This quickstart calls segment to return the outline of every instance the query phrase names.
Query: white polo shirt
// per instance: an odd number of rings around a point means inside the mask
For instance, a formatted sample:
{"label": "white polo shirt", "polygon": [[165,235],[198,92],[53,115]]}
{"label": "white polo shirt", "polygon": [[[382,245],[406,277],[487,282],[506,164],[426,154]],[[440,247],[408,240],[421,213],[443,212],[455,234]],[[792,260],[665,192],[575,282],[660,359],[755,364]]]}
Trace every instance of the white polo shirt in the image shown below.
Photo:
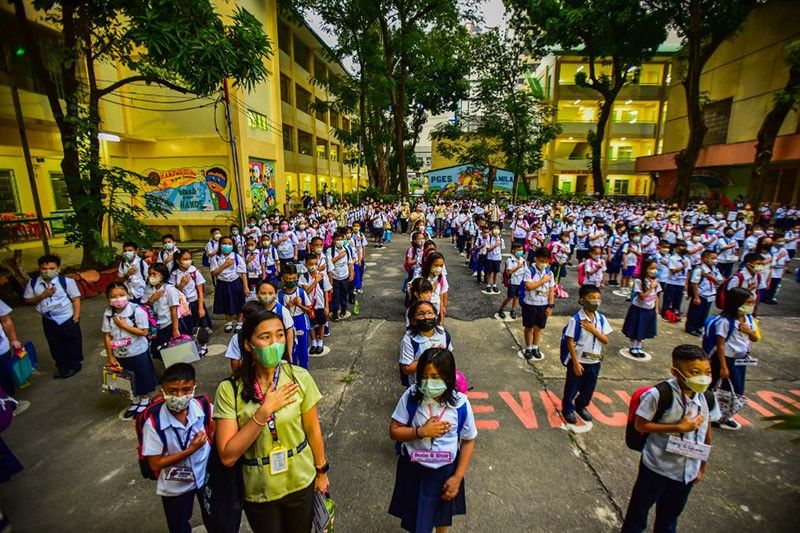
{"label": "white polo shirt", "polygon": [[[699,296],[707,300],[714,298],[717,292],[717,285],[723,281],[723,277],[716,267],[710,267],[702,263],[691,272],[690,283],[694,284],[698,284],[698,288]],[[718,281],[716,285],[709,281],[707,277],[709,275]]]}
{"label": "white polo shirt", "polygon": [[201,272],[193,265],[185,271],[178,269],[172,271],[169,278],[169,282],[177,288],[180,282],[185,278],[189,278],[186,284],[182,289],[178,289],[185,295],[188,302],[194,302],[198,301],[198,291],[201,285],[205,284],[204,278]]}
{"label": "white polo shirt", "polygon": [[[401,341],[399,363],[405,365],[409,365],[420,358],[423,352],[429,348],[438,345],[446,346],[446,348],[452,352],[453,348],[452,342],[447,343],[447,333],[443,327],[438,326],[434,328],[433,335],[430,337],[420,334],[413,335],[409,330],[403,336]],[[409,383],[413,385],[416,381],[416,375],[408,375]],[[413,349],[416,343],[417,349]]]}
{"label": "white polo shirt", "polygon": [[[330,265],[330,271],[333,278],[340,281],[348,279],[349,275],[350,252],[345,248],[338,249],[334,247],[332,247],[327,250],[326,255],[327,259],[326,263]],[[334,262],[334,258],[343,252],[344,252],[343,256]]]}
{"label": "white polo shirt", "polygon": [[[0,354],[4,354],[10,351],[10,342],[5,332],[4,328],[0,327]],[[10,315],[12,309],[4,302],[0,299],[0,317],[4,317]]]}
{"label": "white polo shirt", "polygon": [[[581,364],[596,364],[601,361],[582,356],[584,353],[601,354],[603,345],[592,333],[581,327],[580,335],[578,339],[575,343],[575,351]],[[612,330],[607,318],[596,311],[591,321],[582,308],[578,313],[579,320],[588,320],[592,322],[595,328],[604,335],[610,334]],[[568,323],[564,335],[575,339],[576,320],[573,314]]]}
{"label": "white polo shirt", "polygon": [[[166,442],[166,448],[149,418],[145,423],[142,440],[142,455],[146,457],[176,454],[186,448],[181,444],[190,442],[199,433],[205,430],[205,421],[202,407],[197,399],[192,399],[189,405],[186,426],[182,425],[164,405],[159,412],[159,427],[163,429]],[[208,440],[204,445],[184,460],[171,466],[190,466],[195,476],[195,482],[169,481],[165,479],[168,467],[160,471],[156,489],[157,496],[177,496],[192,490],[203,488],[206,468],[210,452],[210,444]],[[213,404],[210,409],[213,415]]]}
{"label": "white polo shirt", "polygon": [[554,276],[548,267],[543,271],[539,271],[538,267],[534,266],[530,268],[526,268],[523,283],[532,282],[537,282],[544,277],[549,275],[551,279],[547,282],[532,290],[525,288],[525,293],[523,303],[527,305],[538,305],[536,306],[548,305],[549,301],[549,296],[551,289],[555,287]]}
{"label": "white polo shirt", "polygon": [[122,317],[126,325],[147,331],[149,327],[148,315],[138,304],[128,303],[125,309],[116,314],[112,308],[107,308],[102,317],[101,332],[110,334],[112,341],[112,352],[116,358],[137,356],[147,352],[149,345],[147,336],[134,335],[120,328],[113,319],[114,315]]}
{"label": "white polo shirt", "polygon": [[307,294],[315,309],[324,309],[325,305],[325,292],[333,289],[327,276],[323,272],[322,278],[315,287],[313,293],[309,293],[308,288],[313,281],[309,273],[305,272],[298,277],[298,284]]}
{"label": "white polo shirt", "polygon": [[164,283],[158,290],[150,285],[146,287],[143,298],[144,303],[157,291],[163,289],[164,293],[153,305],[153,311],[159,330],[171,325],[172,321],[171,312],[171,308],[179,305],[179,292],[175,287],[168,283]]}
{"label": "white polo shirt", "polygon": [[246,267],[244,259],[239,254],[232,252],[226,256],[220,252],[211,259],[211,270],[215,270],[225,262],[229,257],[234,262],[227,267],[217,275],[217,280],[227,282],[232,282],[246,272]]}
{"label": "white polo shirt", "polygon": [[[684,285],[691,266],[690,260],[688,259],[688,255],[682,257],[677,254],[672,254],[668,256],[667,266],[669,270],[667,276],[666,283],[670,285]],[[673,272],[673,269],[677,269],[678,267],[682,268],[676,272]]]}
{"label": "white polo shirt", "polygon": [[[737,320],[734,323],[735,330],[726,341],[725,346],[725,353],[726,357],[737,358],[745,358],[750,352],[752,343],[748,335],[740,331],[741,322]],[[730,326],[730,320],[722,316],[717,324],[716,331],[718,337],[727,338]],[[743,318],[751,330],[756,331],[756,322],[752,315],[748,315]]]}
{"label": "white polo shirt", "polygon": [[641,280],[637,278],[634,282],[634,297],[632,300],[632,304],[643,309],[654,309],[657,301],[658,295],[662,290],[661,286],[657,279],[648,279],[647,282],[651,284],[650,291],[646,296],[645,293],[645,289]]}
{"label": "white polo shirt", "polygon": [[118,267],[118,277],[123,278],[131,268],[136,268],[137,272],[133,274],[124,282],[131,298],[139,299],[142,297],[146,284],[149,268],[144,260],[136,256],[132,262],[122,261]]}
{"label": "white polo shirt", "polygon": [[23,295],[23,299],[29,299],[39,295],[52,286],[55,290],[53,295],[44,299],[37,304],[35,308],[42,316],[51,320],[60,325],[73,318],[73,314],[72,299],[82,297],[75,281],[68,277],[64,278],[66,289],[65,291],[59,279],[55,278],[48,282],[40,276],[36,279],[35,287],[29,282],[26,286]]}
{"label": "white polo shirt", "polygon": [[524,280],[526,271],[528,270],[527,263],[523,257],[518,258],[516,257],[511,257],[506,259],[505,269],[509,271],[521,264],[522,266],[510,274],[509,281],[509,285],[519,285]]}

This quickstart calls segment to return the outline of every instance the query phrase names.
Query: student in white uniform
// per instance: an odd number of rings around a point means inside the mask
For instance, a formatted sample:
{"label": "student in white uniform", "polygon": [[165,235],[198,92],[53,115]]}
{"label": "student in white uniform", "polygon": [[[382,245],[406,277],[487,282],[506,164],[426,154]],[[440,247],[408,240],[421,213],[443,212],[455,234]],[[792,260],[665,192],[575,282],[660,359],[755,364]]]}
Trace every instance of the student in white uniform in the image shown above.
{"label": "student in white uniform", "polygon": [[505,319],[505,307],[511,302],[511,318],[516,320],[517,316],[516,309],[518,304],[519,288],[524,279],[527,268],[527,263],[524,257],[523,243],[515,242],[511,247],[512,257],[506,258],[505,268],[508,278],[507,294],[498,311],[498,315],[501,319]]}
{"label": "student in white uniform", "polygon": [[410,322],[406,332],[401,341],[399,363],[402,384],[407,386],[416,382],[415,378],[417,371],[417,361],[425,350],[432,347],[453,350],[450,334],[444,328],[437,325],[438,317],[435,309],[429,301],[418,300],[409,307],[408,316]]}
{"label": "student in white uniform", "polygon": [[123,416],[128,419],[144,411],[149,403],[149,395],[155,391],[157,379],[150,353],[148,340],[149,322],[147,313],[140,305],[130,302],[127,287],[122,282],[113,282],[106,288],[106,296],[109,306],[103,314],[101,328],[104,338],[108,367],[114,369],[122,368],[132,373],[134,378],[130,405]]}
{"label": "student in white uniform", "polygon": [[718,287],[724,280],[716,265],[717,252],[706,250],[701,253],[701,264],[693,269],[688,281],[689,293],[690,298],[685,327],[686,332],[697,337],[702,337],[704,325],[715,299]]}
{"label": "student in white uniform", "polygon": [[310,298],[311,307],[314,311],[311,321],[311,344],[308,351],[310,355],[322,354],[324,347],[324,329],[329,311],[329,307],[326,294],[332,291],[332,287],[325,273],[319,271],[317,266],[318,258],[317,253],[311,252],[305,258],[306,270],[298,277],[299,285]]}
{"label": "student in white uniform", "polygon": [[667,264],[668,274],[664,291],[664,298],[662,316],[666,317],[666,312],[671,311],[679,315],[682,303],[684,292],[686,288],[687,277],[691,267],[690,261],[687,255],[687,247],[685,241],[679,241],[674,244],[673,252],[669,257]]}
{"label": "student in white uniform", "polygon": [[630,353],[633,357],[640,358],[646,357],[641,341],[652,338],[657,335],[657,312],[660,294],[663,290],[657,279],[658,271],[657,261],[650,259],[645,259],[642,265],[640,275],[634,282],[631,304],[627,312],[622,329],[623,334],[630,340]]}
{"label": "student in white uniform", "polygon": [[192,530],[190,522],[195,499],[197,498],[204,522],[208,521],[206,511],[199,496],[204,485],[207,464],[209,457],[213,410],[210,400],[205,396],[195,396],[196,380],[194,367],[186,363],[177,363],[166,369],[161,381],[161,387],[164,401],[154,405],[149,410],[149,415],[143,427],[142,444],[142,455],[147,458],[149,468],[154,472],[159,472],[155,493],[161,497],[169,533],[184,533]]}
{"label": "student in white uniform", "polygon": [[777,235],[770,253],[772,259],[768,265],[770,278],[768,287],[764,292],[764,304],[774,305],[778,303],[777,298],[781,283],[786,267],[790,260],[789,253],[785,248],[786,244],[785,236]]}
{"label": "student in white uniform", "polygon": [[[196,328],[207,330],[213,327],[205,303],[204,286],[206,282],[203,275],[192,263],[192,253],[187,250],[178,253],[175,260],[176,266],[169,275],[169,282],[184,294],[189,305],[191,315],[182,317],[184,327],[186,331],[193,334]],[[199,353],[202,358],[208,351],[206,334],[198,335]]]}
{"label": "student in white uniform", "polygon": [[[181,321],[178,314],[178,308],[180,301],[180,294],[177,288],[168,282],[169,276],[166,266],[160,263],[155,263],[150,269],[147,287],[143,296],[144,304],[152,309],[153,318],[157,322],[158,332],[155,338],[151,340],[150,347],[153,358],[161,359],[160,347],[181,334]],[[184,328],[184,332],[188,333],[188,330]]]}
{"label": "student in white uniform", "polygon": [[[12,309],[4,302],[0,299],[0,386],[8,396],[13,397],[15,393],[15,387],[13,378],[10,371],[12,361],[12,357],[16,359],[16,352],[22,349],[23,345],[18,339],[16,332],[15,326],[11,317]],[[19,413],[19,405],[14,411]]]}
{"label": "student in white uniform", "polygon": [[333,240],[333,246],[329,248],[326,254],[326,263],[328,266],[333,287],[333,293],[330,305],[330,319],[335,322],[341,316],[343,318],[347,311],[348,283],[354,279],[354,267],[350,253],[345,246],[345,235],[341,232],[337,231],[334,235]]}
{"label": "student in white uniform", "polygon": [[277,249],[281,266],[283,268],[290,263],[297,261],[299,243],[294,232],[290,230],[289,220],[282,219],[279,226],[279,230],[274,233],[272,237],[272,243]]}
{"label": "student in white uniform", "polygon": [[177,246],[174,238],[172,234],[166,234],[162,236],[162,248],[157,255],[156,262],[165,264],[165,265],[169,271],[173,268],[173,261],[175,256],[180,250]]}
{"label": "student in white uniform", "polygon": [[418,363],[416,378],[418,383],[408,388],[397,403],[390,425],[390,436],[397,444],[399,454],[396,478],[389,513],[401,520],[400,525],[404,530],[421,532],[442,531],[451,526],[453,516],[466,514],[464,478],[473,456],[477,431],[472,410],[466,395],[455,390],[456,368],[454,357],[448,349],[432,348],[423,353]]}
{"label": "student in white uniform", "polygon": [[433,290],[431,301],[437,311],[439,318],[439,324],[443,326],[447,306],[449,286],[446,275],[444,255],[439,252],[434,251],[429,253],[425,257],[422,268],[420,272],[420,277],[426,279],[431,283]]}
{"label": "student in white uniform", "polygon": [[38,259],[39,273],[31,278],[24,290],[23,297],[26,303],[36,306],[36,311],[41,315],[44,333],[51,355],[55,361],[57,369],[56,378],[69,378],[81,370],[83,358],[82,341],[82,332],[79,324],[81,311],[81,294],[74,280],[60,274],[61,258],[55,255],[45,255]]}
{"label": "student in white uniform", "polygon": [[486,258],[485,276],[486,292],[493,291],[495,294],[500,292],[497,286],[497,280],[502,258],[502,252],[505,248],[505,241],[500,235],[501,231],[499,225],[495,225],[491,231],[492,233],[486,243],[486,249],[487,253]]}
{"label": "student in white uniform", "polygon": [[250,295],[250,290],[247,284],[247,271],[245,262],[242,256],[234,252],[233,241],[230,237],[223,237],[220,241],[220,253],[215,256],[212,262],[212,273],[217,281],[214,302],[214,313],[225,315],[226,323],[224,331],[229,334],[234,328],[233,319],[237,316],[236,332],[241,331],[242,323],[240,314],[246,298]]}
{"label": "student in white uniform", "polygon": [[129,296],[134,303],[140,303],[146,284],[149,269],[145,261],[137,256],[138,246],[135,242],[127,241],[123,245],[122,259],[118,267],[117,275],[125,284],[128,290]]}
{"label": "student in white uniform", "polygon": [[602,250],[598,246],[594,246],[590,249],[588,257],[585,259],[584,270],[584,284],[590,284],[595,285],[601,288],[604,286],[604,275],[607,269],[606,262],[602,257]]}

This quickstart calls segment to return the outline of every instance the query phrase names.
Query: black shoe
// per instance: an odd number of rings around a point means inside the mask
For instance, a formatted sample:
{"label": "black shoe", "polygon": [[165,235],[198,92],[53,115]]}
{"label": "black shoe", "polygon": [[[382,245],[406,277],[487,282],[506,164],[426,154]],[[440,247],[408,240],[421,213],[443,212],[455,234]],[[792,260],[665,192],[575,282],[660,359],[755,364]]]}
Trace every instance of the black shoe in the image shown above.
{"label": "black shoe", "polygon": [[574,425],[577,424],[577,419],[575,413],[565,413],[564,412],[563,417],[567,423]]}
{"label": "black shoe", "polygon": [[512,309],[510,313],[510,315],[512,319],[516,319],[517,318],[517,314],[515,310]]}
{"label": "black shoe", "polygon": [[591,422],[593,418],[586,408],[581,408],[576,411],[578,415],[582,419],[587,422]]}
{"label": "black shoe", "polygon": [[497,287],[493,287],[493,291],[495,294],[499,294],[500,292],[499,288]]}
{"label": "black shoe", "polygon": [[500,319],[505,319],[506,317],[506,315],[504,311],[503,310],[499,310],[497,314]]}
{"label": "black shoe", "polygon": [[645,358],[646,356],[644,352],[640,349],[636,349],[635,352],[631,352],[632,356],[638,358]]}
{"label": "black shoe", "polygon": [[338,312],[336,311],[332,311],[329,316],[329,320],[334,322],[338,320]]}
{"label": "black shoe", "polygon": [[525,349],[523,352],[523,356],[525,360],[530,361],[532,359],[534,355],[534,351],[531,349]]}
{"label": "black shoe", "polygon": [[65,371],[54,375],[54,379],[67,379],[77,374],[78,372],[77,370],[73,369],[69,369]]}
{"label": "black shoe", "polygon": [[126,411],[123,416],[123,418],[128,419],[133,418],[135,417],[137,413],[138,405],[131,405]]}
{"label": "black shoe", "polygon": [[533,351],[533,359],[537,361],[539,361],[543,359],[543,356],[539,348],[534,348]]}

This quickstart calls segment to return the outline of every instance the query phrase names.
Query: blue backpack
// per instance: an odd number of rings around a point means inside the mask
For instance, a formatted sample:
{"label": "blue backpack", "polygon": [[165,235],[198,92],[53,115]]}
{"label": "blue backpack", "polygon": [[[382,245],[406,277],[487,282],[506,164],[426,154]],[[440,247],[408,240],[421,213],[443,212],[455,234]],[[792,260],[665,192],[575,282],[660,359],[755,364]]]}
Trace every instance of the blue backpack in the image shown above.
{"label": "blue backpack", "polygon": [[[408,375],[404,374],[401,370],[400,375],[401,384],[407,388],[410,384]],[[420,343],[414,340],[413,337],[410,337],[410,341],[415,355],[419,351]],[[445,330],[445,346],[449,347],[451,343],[451,336],[449,331]]]}
{"label": "blue backpack", "polygon": [[[569,322],[562,330],[560,345],[560,360],[562,365],[566,367],[571,359],[571,355],[568,346],[568,338],[566,333]],[[575,327],[573,340],[576,345],[579,341],[582,329],[579,315],[580,311],[573,316],[575,323]],[[601,330],[605,325],[605,318],[602,314],[597,313],[599,315]]]}
{"label": "blue backpack", "polygon": [[[406,407],[409,417],[405,427],[412,427],[413,421],[419,405],[414,399],[415,390],[408,393],[406,404]],[[467,416],[467,404],[465,401],[461,406],[457,408],[457,415],[458,419],[457,426],[457,434],[459,436],[465,424]],[[395,444],[395,450],[398,456],[402,453],[402,443],[398,441]]]}
{"label": "blue backpack", "polygon": [[[519,285],[518,292],[518,299],[521,303],[524,299],[526,291],[524,277],[523,280]],[[532,277],[536,272],[535,266],[528,267]],[[544,275],[552,275],[551,268],[547,267],[544,272]]]}
{"label": "blue backpack", "polygon": [[728,332],[725,341],[727,342],[730,338],[735,330],[735,320],[721,315],[708,317],[705,321],[702,340],[702,347],[707,356],[710,357],[716,352],[717,345],[716,347],[719,325],[721,320],[728,320]]}
{"label": "blue backpack", "polygon": [[[66,292],[67,289],[66,278],[63,274],[58,274],[57,278],[58,282],[64,291]],[[30,277],[29,282],[31,289],[33,290],[40,277],[39,272]]]}
{"label": "blue backpack", "polygon": [[619,269],[622,264],[622,258],[625,248],[629,241],[623,241],[614,254],[609,264],[609,269]]}

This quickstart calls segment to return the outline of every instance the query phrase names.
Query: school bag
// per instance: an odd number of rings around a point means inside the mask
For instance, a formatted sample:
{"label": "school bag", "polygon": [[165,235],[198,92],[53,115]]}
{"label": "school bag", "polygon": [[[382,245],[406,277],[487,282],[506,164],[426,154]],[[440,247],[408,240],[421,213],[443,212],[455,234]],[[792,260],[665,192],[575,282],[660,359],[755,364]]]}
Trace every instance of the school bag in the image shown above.
{"label": "school bag", "polygon": [[583,261],[579,263],[577,270],[577,280],[580,287],[585,283],[586,277],[586,263],[587,262]]}
{"label": "school bag", "polygon": [[[60,285],[65,292],[67,289],[66,278],[63,274],[58,274],[57,279]],[[40,277],[39,272],[30,277],[29,283],[32,291]]]}
{"label": "school bag", "polygon": [[725,305],[725,299],[728,285],[730,281],[734,278],[738,279],[739,287],[744,281],[744,275],[741,271],[735,273],[724,280],[719,286],[716,293],[715,300],[715,305],[719,310],[723,310]]}
{"label": "school bag", "polygon": [[[413,391],[409,392],[406,402],[406,409],[409,415],[408,422],[404,425],[407,427],[412,427],[413,421],[419,405],[414,398],[416,389]],[[461,406],[457,408],[457,415],[458,419],[457,426],[457,435],[459,436],[465,424],[467,416],[467,404],[465,401]],[[395,451],[398,455],[402,455],[402,443],[396,440],[395,445]]]}
{"label": "school bag", "polygon": [[[142,455],[144,426],[148,420],[152,420],[153,426],[162,443],[165,450],[166,448],[166,434],[165,429],[160,427],[159,423],[160,413],[165,403],[162,397],[150,403],[144,411],[136,416],[135,424],[135,428],[137,439],[137,445],[138,461],[143,479],[157,480],[159,476],[159,471],[155,471],[151,469],[146,456]],[[211,403],[207,395],[200,395],[193,397],[200,403],[204,417],[204,430],[207,436],[211,437],[213,430],[213,423],[211,413]]]}
{"label": "school bag", "polygon": [[[652,386],[647,386],[641,387],[634,392],[630,401],[625,433],[625,441],[628,448],[637,451],[642,451],[650,433],[642,433],[636,430],[635,425],[636,413],[641,402],[641,395],[653,388],[657,389],[659,393],[656,409],[653,417],[652,422],[658,422],[672,403],[674,394],[672,387],[668,382],[664,381]],[[716,404],[716,399],[714,393],[709,389],[704,392],[709,412],[713,410]]]}
{"label": "school bag", "polygon": [[506,266],[503,271],[502,274],[502,282],[505,287],[508,287],[510,284],[510,274]]}
{"label": "school bag", "polygon": [[[566,333],[569,322],[562,330],[560,345],[560,360],[562,365],[566,367],[571,359],[571,355],[568,346],[568,338]],[[579,341],[582,329],[580,319],[580,311],[573,316],[575,323],[575,327],[573,340],[576,345]],[[602,314],[598,313],[600,320],[600,329],[604,328],[605,324],[605,318]]]}
{"label": "school bag", "polygon": [[[401,370],[400,375],[401,384],[406,387],[410,386],[409,376],[405,374]],[[416,355],[420,347],[420,343],[414,340],[413,337],[409,336],[413,352]],[[445,330],[445,348],[449,347],[451,343],[451,336],[449,331]]]}
{"label": "school bag", "polygon": [[618,248],[615,252],[613,256],[609,265],[609,270],[617,270],[621,268],[622,261],[622,257],[628,241],[624,241]]}
{"label": "school bag", "polygon": [[716,346],[718,334],[717,333],[721,320],[728,320],[728,332],[725,339],[726,343],[729,340],[736,328],[734,319],[728,318],[721,315],[709,317],[706,319],[703,330],[702,347],[707,356],[710,357],[716,352]]}
{"label": "school bag", "polygon": [[[524,299],[526,291],[524,277],[523,280],[519,285],[518,292],[518,299],[521,303]],[[543,275],[545,276],[549,275],[552,276],[552,271],[548,266],[545,270]],[[535,267],[529,267],[530,272],[532,277],[535,273]]]}

